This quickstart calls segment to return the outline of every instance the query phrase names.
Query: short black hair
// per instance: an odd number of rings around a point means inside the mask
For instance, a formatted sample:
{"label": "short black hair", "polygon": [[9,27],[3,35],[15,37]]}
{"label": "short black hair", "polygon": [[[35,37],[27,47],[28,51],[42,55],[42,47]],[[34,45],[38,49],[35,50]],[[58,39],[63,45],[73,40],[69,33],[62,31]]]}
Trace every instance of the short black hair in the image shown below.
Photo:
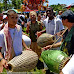
{"label": "short black hair", "polygon": [[62,19],[68,19],[68,22],[74,23],[74,13],[70,10],[66,10],[68,11],[63,12],[61,16]]}
{"label": "short black hair", "polygon": [[49,6],[49,7],[46,8],[46,12],[49,8],[52,10],[53,13],[53,8]]}

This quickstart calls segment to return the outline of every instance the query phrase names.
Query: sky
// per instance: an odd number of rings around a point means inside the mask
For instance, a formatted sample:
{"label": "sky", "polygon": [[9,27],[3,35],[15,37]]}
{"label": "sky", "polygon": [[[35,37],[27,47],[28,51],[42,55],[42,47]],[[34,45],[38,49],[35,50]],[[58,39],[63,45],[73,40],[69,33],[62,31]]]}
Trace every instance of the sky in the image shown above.
{"label": "sky", "polygon": [[74,0],[47,0],[49,1],[49,5],[53,5],[53,4],[57,5],[59,3],[60,4],[64,4],[69,5],[73,3],[74,3]]}

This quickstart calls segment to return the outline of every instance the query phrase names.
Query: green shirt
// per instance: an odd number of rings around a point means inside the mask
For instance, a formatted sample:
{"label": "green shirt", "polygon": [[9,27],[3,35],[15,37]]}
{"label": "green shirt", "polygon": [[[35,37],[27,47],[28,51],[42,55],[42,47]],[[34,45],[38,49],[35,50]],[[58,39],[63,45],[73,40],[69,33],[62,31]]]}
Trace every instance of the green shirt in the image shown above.
{"label": "green shirt", "polygon": [[37,37],[36,32],[42,30],[40,29],[41,23],[42,22],[36,21],[36,23],[34,24],[30,22],[30,31],[29,29],[30,34],[29,34],[32,41],[32,42],[36,42],[37,41]]}
{"label": "green shirt", "polygon": [[73,26],[67,35],[60,48],[60,50],[64,51],[65,53],[69,55],[74,54],[74,44],[73,46],[74,42],[74,26]]}

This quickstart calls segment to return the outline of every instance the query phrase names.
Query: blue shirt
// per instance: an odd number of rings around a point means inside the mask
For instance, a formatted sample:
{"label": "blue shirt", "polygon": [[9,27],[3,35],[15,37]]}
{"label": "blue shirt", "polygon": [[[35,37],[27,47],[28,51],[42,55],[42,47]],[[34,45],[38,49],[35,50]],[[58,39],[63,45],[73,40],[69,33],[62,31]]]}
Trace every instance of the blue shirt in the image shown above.
{"label": "blue shirt", "polygon": [[[19,30],[18,32],[16,28],[13,28],[15,29],[9,28],[9,31],[13,42],[13,46],[14,50],[16,56],[21,54],[22,52],[22,28],[20,28],[20,32]],[[5,47],[4,37],[4,33],[2,29],[0,32],[0,48],[1,46],[4,50],[5,51],[6,50]]]}

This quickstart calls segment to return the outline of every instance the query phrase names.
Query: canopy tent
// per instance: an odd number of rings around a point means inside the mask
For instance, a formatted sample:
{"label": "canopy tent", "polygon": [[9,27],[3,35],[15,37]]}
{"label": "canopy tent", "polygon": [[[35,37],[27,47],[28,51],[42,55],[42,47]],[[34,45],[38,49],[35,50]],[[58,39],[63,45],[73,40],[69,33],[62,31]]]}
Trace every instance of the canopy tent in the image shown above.
{"label": "canopy tent", "polygon": [[74,7],[74,3],[71,4],[67,6],[64,7],[68,9],[70,9],[68,8]]}

